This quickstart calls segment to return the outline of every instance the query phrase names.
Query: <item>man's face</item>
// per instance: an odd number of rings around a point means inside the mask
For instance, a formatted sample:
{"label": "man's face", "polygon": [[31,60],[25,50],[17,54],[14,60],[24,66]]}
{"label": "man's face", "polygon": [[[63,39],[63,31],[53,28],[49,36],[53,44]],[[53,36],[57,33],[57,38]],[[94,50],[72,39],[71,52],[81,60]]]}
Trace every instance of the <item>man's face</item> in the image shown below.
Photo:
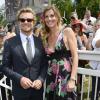
{"label": "man's face", "polygon": [[85,17],[86,15],[87,20],[88,19],[91,17],[91,13],[90,12],[86,12]]}
{"label": "man's face", "polygon": [[34,18],[33,14],[28,12],[26,12],[22,13],[19,17],[18,21],[19,21],[20,30],[24,33],[26,34],[30,34],[32,32],[34,24]]}

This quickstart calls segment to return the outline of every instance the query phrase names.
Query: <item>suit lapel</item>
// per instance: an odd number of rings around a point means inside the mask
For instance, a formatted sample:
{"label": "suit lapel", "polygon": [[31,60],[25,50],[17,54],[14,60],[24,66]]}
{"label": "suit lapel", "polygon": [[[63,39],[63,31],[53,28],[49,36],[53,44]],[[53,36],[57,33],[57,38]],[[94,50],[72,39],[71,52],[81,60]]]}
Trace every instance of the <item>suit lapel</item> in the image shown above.
{"label": "suit lapel", "polygon": [[34,42],[35,52],[34,56],[32,60],[32,63],[34,63],[36,59],[38,52],[38,41],[34,35],[33,34]]}
{"label": "suit lapel", "polygon": [[20,35],[18,35],[16,41],[16,42],[18,46],[17,47],[17,51],[20,56],[24,62],[31,65],[32,64],[36,61],[37,55],[38,53],[39,55],[39,48],[38,39],[33,35],[34,40],[35,52],[34,56],[32,60],[32,63],[30,64],[27,59],[25,52],[23,48],[21,40]]}
{"label": "suit lapel", "polygon": [[17,42],[17,51],[20,56],[25,63],[28,63],[28,61],[24,50],[22,44],[21,39],[19,34],[17,37],[16,44]]}

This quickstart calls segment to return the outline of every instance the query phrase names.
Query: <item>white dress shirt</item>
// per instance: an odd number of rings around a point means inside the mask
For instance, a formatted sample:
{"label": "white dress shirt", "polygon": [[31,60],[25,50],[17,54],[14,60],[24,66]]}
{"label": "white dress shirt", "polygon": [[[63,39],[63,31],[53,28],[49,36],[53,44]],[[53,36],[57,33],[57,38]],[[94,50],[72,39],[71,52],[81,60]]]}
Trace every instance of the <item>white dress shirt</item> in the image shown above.
{"label": "white dress shirt", "polygon": [[100,28],[96,31],[95,35],[94,39],[93,37],[92,45],[94,49],[100,50],[100,48],[96,48],[96,46],[95,46],[97,41],[100,40]]}
{"label": "white dress shirt", "polygon": [[[24,49],[26,55],[26,50],[27,38],[26,40],[27,36],[25,34],[21,32],[20,33],[20,34],[22,45]],[[31,42],[32,54],[34,58],[35,52],[35,48],[33,35],[31,33],[31,35],[27,37],[29,38]]]}
{"label": "white dress shirt", "polygon": [[[100,29],[98,29],[95,34],[95,36],[92,41],[92,45],[94,49],[94,51],[100,51],[100,48],[98,48],[95,46],[97,41],[100,40]],[[100,62],[98,61],[90,61],[90,63],[89,63],[92,68],[98,70],[100,70]]]}
{"label": "white dress shirt", "polygon": [[[86,25],[85,26],[84,32],[86,33],[90,33],[94,32],[93,27],[94,23],[96,22],[96,18],[94,17],[90,17],[89,19],[85,18],[82,20],[82,23]],[[91,22],[90,26],[88,22],[91,21],[90,24]],[[91,26],[91,24],[92,24],[92,25]]]}

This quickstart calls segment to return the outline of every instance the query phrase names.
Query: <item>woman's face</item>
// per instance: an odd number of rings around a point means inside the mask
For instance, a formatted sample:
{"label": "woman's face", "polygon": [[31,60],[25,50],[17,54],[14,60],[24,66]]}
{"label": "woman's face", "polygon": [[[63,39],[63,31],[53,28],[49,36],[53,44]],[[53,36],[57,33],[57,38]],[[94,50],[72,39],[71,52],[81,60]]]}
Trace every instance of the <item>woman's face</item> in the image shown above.
{"label": "woman's face", "polygon": [[45,23],[46,24],[48,28],[55,28],[53,27],[57,26],[58,19],[55,14],[53,10],[51,9],[47,11],[46,11],[44,19]]}
{"label": "woman's face", "polygon": [[75,25],[75,32],[80,32],[80,25]]}

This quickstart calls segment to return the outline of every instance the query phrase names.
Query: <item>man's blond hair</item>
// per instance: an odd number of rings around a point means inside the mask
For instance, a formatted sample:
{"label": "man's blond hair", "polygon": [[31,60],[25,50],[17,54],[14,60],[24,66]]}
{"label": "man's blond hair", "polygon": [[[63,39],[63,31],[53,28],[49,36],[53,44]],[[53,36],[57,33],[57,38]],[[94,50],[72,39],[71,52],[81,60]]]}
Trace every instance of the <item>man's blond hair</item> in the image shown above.
{"label": "man's blond hair", "polygon": [[36,20],[36,15],[34,11],[29,7],[25,7],[25,8],[20,9],[17,14],[17,20],[19,20],[20,15],[23,13],[32,13],[34,17],[33,16],[35,22]]}

